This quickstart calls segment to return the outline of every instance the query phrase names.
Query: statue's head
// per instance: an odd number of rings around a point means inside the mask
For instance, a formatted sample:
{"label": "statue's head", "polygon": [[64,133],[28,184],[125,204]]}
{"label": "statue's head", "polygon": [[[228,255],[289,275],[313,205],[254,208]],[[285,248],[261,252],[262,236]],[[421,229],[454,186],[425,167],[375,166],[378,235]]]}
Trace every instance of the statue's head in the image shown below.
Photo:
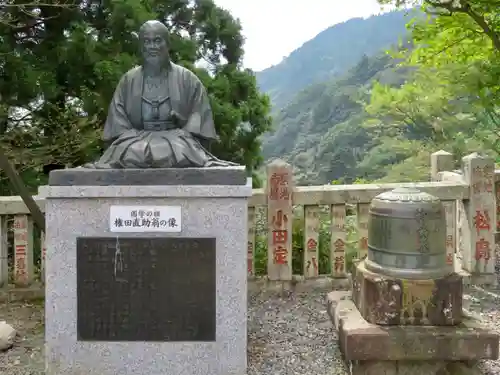
{"label": "statue's head", "polygon": [[150,65],[163,65],[169,61],[169,33],[167,28],[161,21],[152,20],[144,23],[139,30],[139,40],[141,48],[141,51],[144,62]]}

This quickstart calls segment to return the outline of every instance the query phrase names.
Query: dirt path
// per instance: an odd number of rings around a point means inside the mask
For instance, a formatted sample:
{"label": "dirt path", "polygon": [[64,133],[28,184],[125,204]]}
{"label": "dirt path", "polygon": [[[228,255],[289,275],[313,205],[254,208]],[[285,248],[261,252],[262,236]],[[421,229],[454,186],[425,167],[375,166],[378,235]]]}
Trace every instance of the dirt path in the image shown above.
{"label": "dirt path", "polygon": [[17,375],[40,375],[45,374],[44,355],[43,351],[44,343],[44,310],[42,301],[37,301],[28,303],[16,303],[0,304],[0,320],[4,320],[11,325],[17,330],[18,334],[14,347],[10,350],[4,353],[0,353],[0,374]]}

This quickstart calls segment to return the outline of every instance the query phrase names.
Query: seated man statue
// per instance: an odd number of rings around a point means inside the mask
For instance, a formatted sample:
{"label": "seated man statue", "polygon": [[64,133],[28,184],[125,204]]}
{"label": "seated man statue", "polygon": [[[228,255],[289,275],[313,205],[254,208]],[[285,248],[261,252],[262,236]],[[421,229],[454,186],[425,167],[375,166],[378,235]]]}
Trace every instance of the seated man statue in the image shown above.
{"label": "seated man statue", "polygon": [[169,52],[169,33],[165,25],[158,21],[146,21],[139,30],[139,40],[142,51],[143,65],[132,69],[125,74],[119,82],[110,105],[104,129],[103,139],[109,146],[98,161],[84,166],[88,168],[111,169],[136,168],[170,168],[232,166],[236,164],[218,159],[207,150],[200,142],[216,140],[217,138],[208,96],[201,82],[193,72],[170,61]]}

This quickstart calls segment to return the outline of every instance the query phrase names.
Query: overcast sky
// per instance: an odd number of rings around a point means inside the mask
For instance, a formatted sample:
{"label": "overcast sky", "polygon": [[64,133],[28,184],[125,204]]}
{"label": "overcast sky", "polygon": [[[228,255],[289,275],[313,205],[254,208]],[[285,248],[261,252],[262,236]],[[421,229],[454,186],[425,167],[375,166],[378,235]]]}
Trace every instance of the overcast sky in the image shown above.
{"label": "overcast sky", "polygon": [[376,0],[215,0],[216,4],[230,11],[235,18],[239,18],[243,27],[243,33],[246,39],[245,46],[245,67],[258,71],[280,62],[283,58],[328,27],[355,17],[367,17],[371,15],[380,13],[380,6]]}

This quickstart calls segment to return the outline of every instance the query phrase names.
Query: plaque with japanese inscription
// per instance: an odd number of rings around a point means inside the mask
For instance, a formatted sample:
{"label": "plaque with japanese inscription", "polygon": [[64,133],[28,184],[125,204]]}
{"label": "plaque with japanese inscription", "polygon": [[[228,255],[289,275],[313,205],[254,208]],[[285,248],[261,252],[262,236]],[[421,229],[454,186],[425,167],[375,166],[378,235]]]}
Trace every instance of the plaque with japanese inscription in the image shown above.
{"label": "plaque with japanese inscription", "polygon": [[215,341],[216,330],[216,238],[169,238],[161,237],[149,238],[127,237],[77,237],[77,333],[79,341],[107,341],[206,342]]}

